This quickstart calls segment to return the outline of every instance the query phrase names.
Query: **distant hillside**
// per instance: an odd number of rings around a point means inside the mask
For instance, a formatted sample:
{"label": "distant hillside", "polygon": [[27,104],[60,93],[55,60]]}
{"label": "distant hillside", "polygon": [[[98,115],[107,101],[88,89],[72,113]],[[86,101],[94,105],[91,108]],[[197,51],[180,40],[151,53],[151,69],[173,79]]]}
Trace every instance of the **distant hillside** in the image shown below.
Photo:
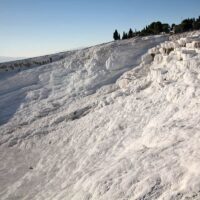
{"label": "distant hillside", "polygon": [[21,57],[10,57],[0,56],[0,63],[12,61],[23,59],[25,58]]}
{"label": "distant hillside", "polygon": [[70,54],[70,55],[74,53],[74,51],[70,51],[70,52],[59,53],[48,55],[31,58],[25,58],[27,59],[19,58],[14,58],[4,57],[0,57],[0,72],[11,71],[18,71],[24,69],[26,69],[43,65],[47,64],[60,60],[64,58]]}

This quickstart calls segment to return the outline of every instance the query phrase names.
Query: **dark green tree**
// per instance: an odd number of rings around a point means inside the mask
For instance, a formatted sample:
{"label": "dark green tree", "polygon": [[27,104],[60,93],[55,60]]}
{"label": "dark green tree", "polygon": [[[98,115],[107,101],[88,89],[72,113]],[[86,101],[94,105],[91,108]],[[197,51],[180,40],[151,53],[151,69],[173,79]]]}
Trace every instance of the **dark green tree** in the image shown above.
{"label": "dark green tree", "polygon": [[162,24],[162,31],[166,33],[169,33],[170,32],[170,28],[169,24]]}
{"label": "dark green tree", "polygon": [[174,29],[174,33],[179,33],[183,32],[182,29],[181,25],[175,25]]}
{"label": "dark green tree", "polygon": [[[171,29],[174,33],[180,33],[188,31],[196,30],[200,30],[200,16],[197,18],[191,18],[185,19],[179,24],[172,24],[171,27],[167,23],[163,24],[159,21],[155,22],[153,22],[149,25],[144,28],[140,31],[135,31],[135,34],[132,30],[131,28],[128,33],[128,34],[124,32],[122,38],[123,39],[131,38],[135,36],[145,36],[159,34],[162,32],[169,33]],[[116,29],[112,37],[116,40],[120,40],[120,36]]]}
{"label": "dark green tree", "polygon": [[195,19],[186,19],[182,21],[180,25],[180,26],[182,30],[180,31],[184,32],[193,30],[193,24],[195,21]]}
{"label": "dark green tree", "polygon": [[123,31],[122,40],[128,39],[128,34],[124,32]]}
{"label": "dark green tree", "polygon": [[193,23],[193,29],[196,30],[200,30],[200,22],[196,21]]}
{"label": "dark green tree", "polygon": [[115,32],[113,34],[113,39],[116,40],[120,40],[120,35],[116,29]]}
{"label": "dark green tree", "polygon": [[200,15],[199,18],[196,19],[193,23],[193,29],[196,30],[200,30]]}
{"label": "dark green tree", "polygon": [[162,32],[163,30],[162,23],[158,21],[159,22],[155,22],[154,25],[154,29],[153,30],[154,34],[158,34]]}
{"label": "dark green tree", "polygon": [[128,38],[133,38],[134,37],[134,33],[132,29],[130,28],[129,32],[128,33]]}

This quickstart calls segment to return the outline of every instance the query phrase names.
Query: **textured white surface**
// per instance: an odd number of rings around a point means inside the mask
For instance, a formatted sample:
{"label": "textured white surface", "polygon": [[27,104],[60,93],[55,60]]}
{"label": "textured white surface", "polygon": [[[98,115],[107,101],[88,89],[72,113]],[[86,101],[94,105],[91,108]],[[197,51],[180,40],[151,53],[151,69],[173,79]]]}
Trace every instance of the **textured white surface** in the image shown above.
{"label": "textured white surface", "polygon": [[0,118],[1,122],[0,133],[0,199],[46,199],[88,200],[147,199],[200,199],[200,98],[200,50],[193,45],[186,45],[199,38],[199,32],[182,39],[177,39],[157,45],[168,38],[155,36],[106,44],[78,51],[62,60],[51,64],[18,72],[0,73]]}

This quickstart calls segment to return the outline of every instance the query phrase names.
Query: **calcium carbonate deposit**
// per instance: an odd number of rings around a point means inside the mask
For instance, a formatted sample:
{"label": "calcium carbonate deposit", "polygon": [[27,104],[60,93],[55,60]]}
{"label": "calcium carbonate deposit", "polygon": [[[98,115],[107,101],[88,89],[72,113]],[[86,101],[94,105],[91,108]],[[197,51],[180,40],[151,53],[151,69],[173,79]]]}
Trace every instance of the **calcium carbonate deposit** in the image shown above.
{"label": "calcium carbonate deposit", "polygon": [[0,200],[8,200],[129,200],[159,200],[200,199],[200,32],[191,32],[183,35],[167,36],[152,36],[108,43],[80,50],[54,55],[53,60],[47,57],[34,60],[18,61],[1,66],[0,81]]}

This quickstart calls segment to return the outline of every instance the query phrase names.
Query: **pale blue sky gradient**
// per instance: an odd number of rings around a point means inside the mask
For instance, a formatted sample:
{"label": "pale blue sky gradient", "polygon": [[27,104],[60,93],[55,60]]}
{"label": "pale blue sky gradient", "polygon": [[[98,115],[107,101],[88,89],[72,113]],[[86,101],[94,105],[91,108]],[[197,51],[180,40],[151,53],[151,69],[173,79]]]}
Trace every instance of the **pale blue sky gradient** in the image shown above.
{"label": "pale blue sky gradient", "polygon": [[198,17],[200,14],[200,0],[0,0],[0,56],[26,57],[42,55],[57,52],[63,51],[80,47],[84,47],[112,40],[112,33],[116,28],[121,32],[130,28],[136,29],[140,29],[149,24],[150,22],[158,20],[169,23],[180,23],[184,18],[191,17]]}

